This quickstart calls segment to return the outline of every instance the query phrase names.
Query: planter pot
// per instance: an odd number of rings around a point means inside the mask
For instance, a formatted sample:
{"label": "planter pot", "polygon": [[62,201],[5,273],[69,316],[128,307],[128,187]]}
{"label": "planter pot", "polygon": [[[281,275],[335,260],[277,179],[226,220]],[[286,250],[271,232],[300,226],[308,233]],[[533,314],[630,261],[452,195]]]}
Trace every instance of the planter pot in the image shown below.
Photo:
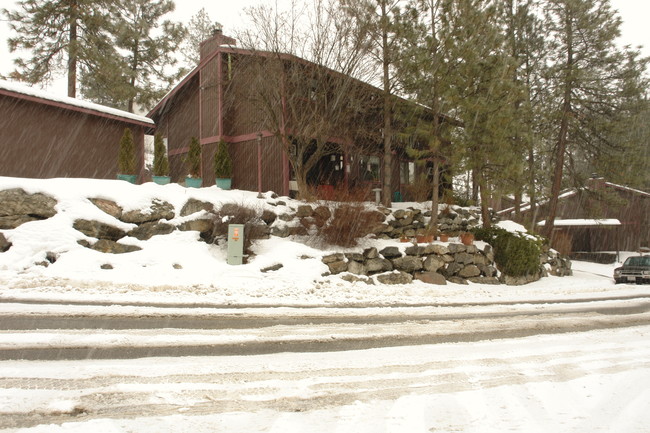
{"label": "planter pot", "polygon": [[405,243],[409,242],[410,240],[410,238],[406,237],[401,237],[400,240],[400,242]]}
{"label": "planter pot", "polygon": [[170,176],[152,176],[152,178],[153,182],[159,185],[165,185],[170,183]]}
{"label": "planter pot", "polygon": [[460,235],[461,241],[464,245],[472,245],[474,240],[474,235],[471,233],[464,233]]}
{"label": "planter pot", "polygon": [[226,190],[230,190],[232,185],[232,179],[228,178],[216,178],[215,181],[216,186],[222,189]]}
{"label": "planter pot", "polygon": [[117,174],[117,179],[119,180],[123,180],[133,184],[136,184],[137,179],[137,175],[121,174]]}
{"label": "planter pot", "polygon": [[429,243],[433,242],[434,238],[434,236],[432,235],[417,235],[416,237],[417,243]]}
{"label": "planter pot", "polygon": [[199,188],[202,186],[202,178],[200,178],[186,177],[185,184],[186,187]]}
{"label": "planter pot", "polygon": [[449,238],[450,237],[446,234],[440,234],[439,237],[440,241],[443,242],[448,242]]}

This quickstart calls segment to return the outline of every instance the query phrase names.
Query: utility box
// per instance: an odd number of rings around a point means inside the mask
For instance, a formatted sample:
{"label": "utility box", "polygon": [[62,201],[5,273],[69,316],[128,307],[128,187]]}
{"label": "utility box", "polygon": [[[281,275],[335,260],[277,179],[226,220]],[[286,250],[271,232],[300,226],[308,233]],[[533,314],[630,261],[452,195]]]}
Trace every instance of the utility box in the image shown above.
{"label": "utility box", "polygon": [[243,263],[244,249],[244,224],[229,224],[228,228],[227,251],[227,263],[230,265],[240,265]]}

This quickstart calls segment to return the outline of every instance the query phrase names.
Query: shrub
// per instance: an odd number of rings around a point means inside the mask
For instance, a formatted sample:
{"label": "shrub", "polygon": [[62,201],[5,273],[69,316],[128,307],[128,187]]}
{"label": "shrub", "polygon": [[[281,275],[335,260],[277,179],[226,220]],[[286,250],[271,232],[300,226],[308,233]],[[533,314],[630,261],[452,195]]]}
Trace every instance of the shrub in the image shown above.
{"label": "shrub", "polygon": [[166,148],[164,144],[162,136],[160,134],[156,134],[154,138],[154,153],[153,174],[156,176],[167,176],[169,173],[169,163]]}
{"label": "shrub", "polygon": [[198,178],[201,177],[201,145],[196,137],[192,137],[191,139],[188,153],[184,161],[188,164],[189,175],[194,178]]}
{"label": "shrub", "polygon": [[227,144],[223,141],[219,141],[217,151],[215,154],[214,159],[214,170],[216,178],[225,179],[231,178],[233,169],[232,166],[232,161],[228,151]]}
{"label": "shrub", "polygon": [[125,128],[124,132],[120,140],[119,147],[118,164],[120,174],[136,174],[136,168],[137,164],[135,150],[135,146],[131,129]]}
{"label": "shrub", "polygon": [[345,247],[352,247],[357,245],[358,239],[366,236],[377,221],[377,216],[375,212],[366,210],[364,206],[360,204],[341,203],[334,211],[332,216],[327,224],[319,231],[322,238],[327,244]]}
{"label": "shrub", "polygon": [[228,224],[244,224],[244,255],[252,255],[251,249],[253,241],[260,239],[264,239],[269,237],[269,227],[262,219],[262,214],[261,210],[255,209],[242,204],[232,203],[225,203],[214,215],[215,220],[213,234],[213,240],[226,239],[228,235]]}
{"label": "shrub", "polygon": [[489,228],[480,228],[473,230],[477,240],[481,240],[487,242],[494,248],[496,265],[503,274],[510,276],[516,277],[535,274],[539,271],[541,248],[543,241],[541,238],[534,237],[528,234],[510,232],[498,227],[493,227]]}

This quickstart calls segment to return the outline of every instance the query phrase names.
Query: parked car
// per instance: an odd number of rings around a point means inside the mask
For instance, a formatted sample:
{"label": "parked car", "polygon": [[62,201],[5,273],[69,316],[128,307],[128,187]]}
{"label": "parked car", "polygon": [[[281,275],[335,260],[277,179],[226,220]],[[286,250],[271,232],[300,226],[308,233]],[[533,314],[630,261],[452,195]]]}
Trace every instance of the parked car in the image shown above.
{"label": "parked car", "polygon": [[635,283],[637,284],[650,283],[650,255],[646,256],[635,256],[627,258],[622,267],[619,267],[614,270],[614,277],[615,283]]}

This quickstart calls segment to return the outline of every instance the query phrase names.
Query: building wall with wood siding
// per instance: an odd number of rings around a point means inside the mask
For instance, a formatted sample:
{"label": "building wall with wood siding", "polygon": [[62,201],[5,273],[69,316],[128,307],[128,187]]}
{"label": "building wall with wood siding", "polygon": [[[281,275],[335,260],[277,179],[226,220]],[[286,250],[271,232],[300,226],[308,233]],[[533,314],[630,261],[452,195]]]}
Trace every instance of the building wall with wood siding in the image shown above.
{"label": "building wall with wood siding", "polygon": [[133,122],[80,111],[73,108],[67,108],[61,103],[56,106],[44,104],[34,100],[27,100],[6,94],[0,94],[0,175],[4,176],[38,178],[71,177],[115,179],[118,171],[118,158],[119,142],[126,127],[131,128],[134,137],[138,157],[140,178],[143,179],[144,151],[144,126]]}

